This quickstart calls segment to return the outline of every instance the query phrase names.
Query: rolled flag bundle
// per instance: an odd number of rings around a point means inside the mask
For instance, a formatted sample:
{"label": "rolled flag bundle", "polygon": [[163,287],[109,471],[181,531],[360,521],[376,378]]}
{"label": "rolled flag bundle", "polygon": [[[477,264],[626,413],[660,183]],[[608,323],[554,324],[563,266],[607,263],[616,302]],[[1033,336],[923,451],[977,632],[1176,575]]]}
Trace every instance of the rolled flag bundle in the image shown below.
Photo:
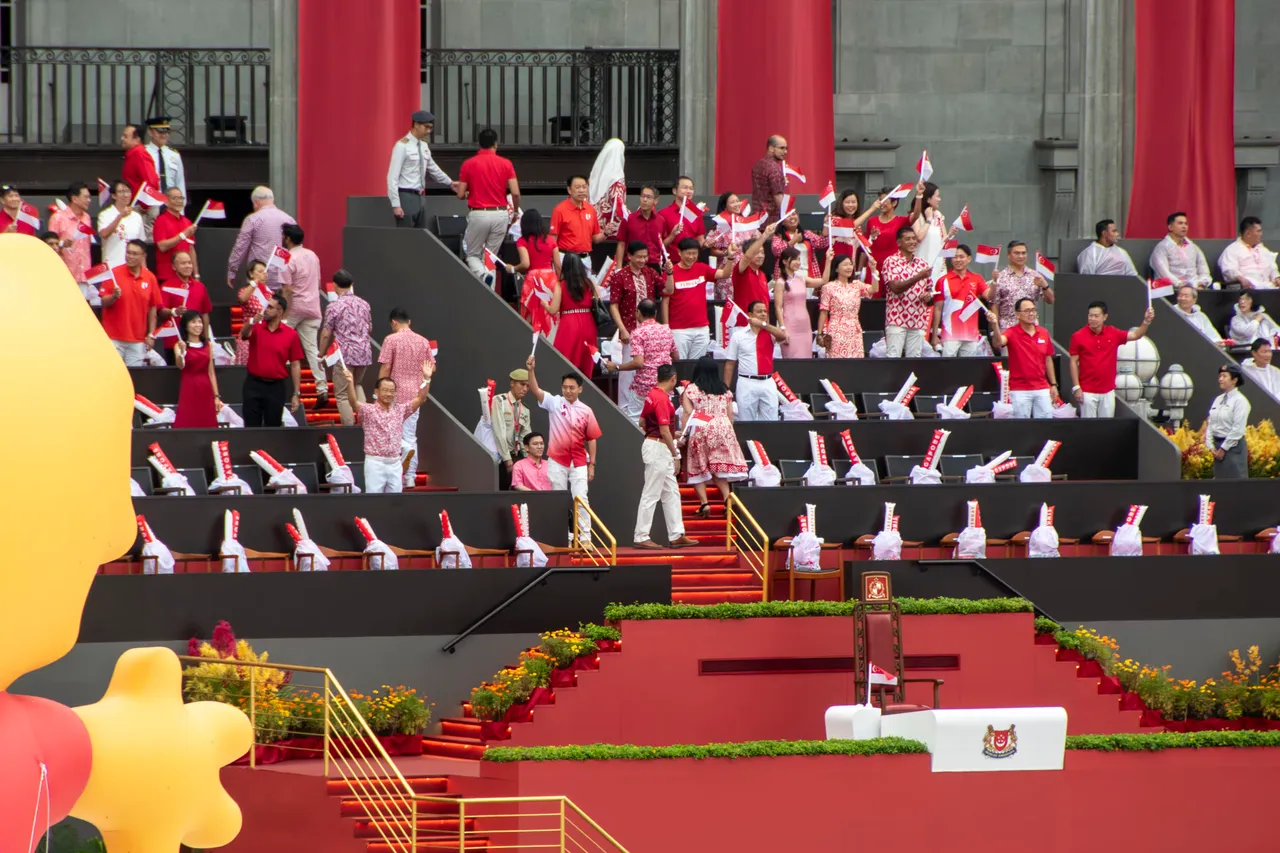
{"label": "rolled flag bundle", "polygon": [[1215,505],[1208,495],[1201,494],[1199,498],[1199,504],[1196,524],[1192,525],[1189,531],[1190,539],[1190,555],[1216,555],[1220,553],[1216,526],[1213,521],[1214,509]]}
{"label": "rolled flag bundle", "polygon": [[910,474],[910,482],[915,485],[924,484],[936,485],[941,483],[941,477],[938,467],[946,443],[951,431],[936,429],[933,434],[929,448],[921,465],[914,466]]}
{"label": "rolled flag bundle", "polygon": [[802,402],[782,378],[776,370],[771,376],[783,401],[780,405],[780,409],[784,421],[810,421],[814,419],[807,403]]}
{"label": "rolled flag bundle", "polygon": [[1039,514],[1039,524],[1031,533],[1028,542],[1028,556],[1034,558],[1050,558],[1059,557],[1059,537],[1053,525],[1054,513],[1054,507],[1047,504],[1042,504]]}
{"label": "rolled flag bundle", "polygon": [[218,423],[225,425],[231,428],[243,428],[245,424],[242,416],[238,413],[229,405],[223,405],[217,412],[216,418]]}
{"label": "rolled flag bundle", "polygon": [[480,396],[481,408],[481,417],[473,431],[473,435],[489,452],[495,460],[501,460],[492,428],[491,415],[491,408],[496,386],[495,380],[487,379],[485,387],[477,389]]}
{"label": "rolled flag bundle", "polygon": [[184,495],[193,496],[195,493],[186,476],[180,473],[164,453],[158,443],[153,443],[148,446],[151,453],[147,460],[161,476],[161,488],[166,489],[182,489]]}
{"label": "rolled flag bundle", "polygon": [[1013,417],[1013,409],[1011,404],[1010,381],[1009,373],[1001,362],[994,362],[993,366],[996,372],[1000,388],[999,399],[993,406],[992,417],[998,419],[1008,419]]}
{"label": "rolled flag bundle", "polygon": [[1142,537],[1140,529],[1141,521],[1147,509],[1146,505],[1130,505],[1125,521],[1115,532],[1110,547],[1110,556],[1134,557],[1142,556]]}
{"label": "rolled flag bundle", "polygon": [[137,515],[136,519],[139,532],[143,540],[141,552],[142,558],[155,558],[155,567],[151,568],[150,560],[143,560],[143,574],[173,574],[175,560],[169,548],[157,538],[143,515]]}
{"label": "rolled flag bundle", "polygon": [[229,509],[224,512],[224,537],[219,551],[222,573],[250,573],[247,555],[244,548],[238,541],[238,531],[240,516],[239,511]]}
{"label": "rolled flag bundle", "polygon": [[294,541],[294,560],[300,571],[303,562],[300,558],[304,556],[311,558],[307,561],[311,571],[327,571],[330,565],[330,559],[324,555],[318,545],[311,539],[301,512],[295,507],[292,511],[294,524],[287,524],[286,527]]}
{"label": "rolled flag bundle", "polygon": [[439,514],[442,533],[442,540],[435,550],[436,565],[442,568],[472,568],[472,563],[466,547],[456,535],[451,525],[447,511],[442,510]]}
{"label": "rolled flag bundle", "polygon": [[211,444],[217,477],[208,485],[211,490],[227,487],[238,486],[242,495],[253,495],[252,489],[249,484],[235,473],[230,454],[228,441],[213,441]]}
{"label": "rolled flag bundle", "polygon": [[851,465],[850,469],[846,476],[846,481],[856,481],[860,485],[868,486],[876,484],[875,474],[860,458],[854,446],[851,436],[850,430],[846,429],[839,433],[842,443]]}
{"label": "rolled flag bundle", "polygon": [[352,470],[346,462],[336,439],[332,434],[327,434],[325,443],[319,447],[328,465],[328,470],[326,474],[326,481],[333,485],[346,485],[350,486],[352,493],[360,493],[360,489],[354,482]]}
{"label": "rolled flag bundle", "polygon": [[883,529],[873,538],[872,551],[874,560],[901,560],[902,539],[898,529],[899,517],[894,514],[896,504],[886,502],[885,507]]}
{"label": "rolled flag bundle", "polygon": [[172,424],[176,418],[174,411],[168,407],[161,407],[140,394],[135,394],[134,405],[135,410],[141,413],[147,420],[148,425]]}
{"label": "rolled flag bundle", "polygon": [[805,484],[809,486],[827,486],[834,485],[836,477],[834,469],[830,466],[825,444],[825,438],[812,430],[808,432],[812,463],[804,475]]}
{"label": "rolled flag bundle", "polygon": [[955,558],[974,559],[985,559],[986,533],[981,520],[979,504],[978,500],[967,500],[967,525],[957,536],[954,554]]}
{"label": "rolled flag bundle", "polygon": [[1063,442],[1050,440],[1046,442],[1044,446],[1033,462],[1022,470],[1019,474],[1019,481],[1029,483],[1041,483],[1050,482],[1053,477],[1049,466]]}
{"label": "rolled flag bundle", "polygon": [[511,504],[511,511],[517,535],[515,543],[515,550],[517,554],[517,566],[526,567],[531,565],[535,567],[543,567],[548,563],[548,558],[540,546],[531,536],[527,504]]}
{"label": "rolled flag bundle", "polygon": [[917,377],[913,371],[892,400],[883,400],[878,404],[881,412],[890,420],[913,420],[913,415],[909,408],[909,404],[919,390],[915,384]]}
{"label": "rolled flag bundle", "polygon": [[857,420],[857,406],[842,390],[834,381],[823,378],[819,380],[830,399],[824,404],[824,408],[835,416],[837,420]]}
{"label": "rolled flag bundle", "polygon": [[369,566],[371,570],[398,570],[398,560],[396,555],[386,544],[379,540],[366,518],[362,517],[355,517],[354,522],[366,541],[363,553],[369,555]]}
{"label": "rolled flag bundle", "polygon": [[761,442],[751,439],[747,443],[749,452],[753,461],[753,465],[748,473],[748,477],[754,487],[776,487],[780,485],[781,477],[781,472],[770,460]]}
{"label": "rolled flag bundle", "polygon": [[974,392],[974,388],[971,384],[958,389],[946,403],[940,404],[937,408],[940,419],[970,419],[970,414],[964,410]]}
{"label": "rolled flag bundle", "polygon": [[970,484],[990,484],[995,482],[996,475],[1017,467],[1017,461],[1010,458],[1012,455],[1011,451],[1006,451],[984,464],[984,465],[972,467],[966,474],[966,482]]}
{"label": "rolled flag bundle", "polygon": [[792,538],[790,550],[793,571],[810,572],[820,571],[821,547],[824,541],[816,535],[816,504],[806,504],[806,513],[798,517],[799,525],[799,533]]}
{"label": "rolled flag bundle", "polygon": [[273,487],[294,486],[297,494],[307,494],[305,486],[293,471],[287,468],[273,458],[264,450],[250,451],[250,457],[269,477],[267,485]]}

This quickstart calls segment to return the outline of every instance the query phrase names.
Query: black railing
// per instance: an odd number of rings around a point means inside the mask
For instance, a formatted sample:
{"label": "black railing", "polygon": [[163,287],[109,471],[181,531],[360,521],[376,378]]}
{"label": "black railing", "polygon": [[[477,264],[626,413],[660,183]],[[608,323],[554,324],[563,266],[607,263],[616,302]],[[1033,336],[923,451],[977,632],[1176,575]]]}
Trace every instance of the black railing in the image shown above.
{"label": "black railing", "polygon": [[443,646],[441,651],[452,654],[456,652],[456,648],[459,644],[489,621],[536,587],[544,585],[551,576],[559,574],[591,575],[595,577],[610,570],[610,566],[593,566],[564,566],[548,567],[538,576],[497,604],[493,606],[483,615],[476,619],[463,631]]}
{"label": "black railing", "polygon": [[424,49],[422,75],[424,101],[436,115],[433,143],[443,145],[472,145],[480,128],[493,127],[504,145],[597,147],[614,136],[634,147],[675,147],[678,133],[679,52],[675,50],[545,50],[513,51]]}
{"label": "black railing", "polygon": [[0,49],[0,65],[6,72],[0,143],[53,146],[116,147],[122,126],[158,114],[171,116],[173,145],[260,145],[268,143],[270,51],[257,49],[83,48],[15,47]]}

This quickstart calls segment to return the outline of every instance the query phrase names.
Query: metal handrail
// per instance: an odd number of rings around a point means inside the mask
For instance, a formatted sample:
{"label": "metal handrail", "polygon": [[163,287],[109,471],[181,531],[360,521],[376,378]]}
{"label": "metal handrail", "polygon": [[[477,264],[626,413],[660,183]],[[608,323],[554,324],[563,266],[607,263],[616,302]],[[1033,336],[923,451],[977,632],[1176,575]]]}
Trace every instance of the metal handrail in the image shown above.
{"label": "metal handrail", "polygon": [[556,574],[596,574],[602,571],[608,571],[608,567],[594,566],[564,566],[548,567],[537,577],[488,611],[442,647],[441,651],[453,654],[458,644],[494,617],[535,587],[541,585],[549,577]]}
{"label": "metal handrail", "polygon": [[[769,553],[769,540],[762,528],[742,502],[736,493],[731,492],[726,502],[726,550],[736,551],[762,583],[762,601],[766,602],[770,600]],[[758,554],[753,550],[742,546],[742,540],[759,549]],[[758,560],[759,570],[752,562]]]}
{"label": "metal handrail", "polygon": [[[617,564],[617,539],[593,511],[585,499],[574,496],[573,501],[573,528],[572,547],[595,565],[604,565],[613,566]],[[582,512],[586,513],[591,520],[591,527],[588,537],[582,538],[580,525]],[[599,545],[605,546],[603,552]],[[599,546],[595,543],[598,538]]]}

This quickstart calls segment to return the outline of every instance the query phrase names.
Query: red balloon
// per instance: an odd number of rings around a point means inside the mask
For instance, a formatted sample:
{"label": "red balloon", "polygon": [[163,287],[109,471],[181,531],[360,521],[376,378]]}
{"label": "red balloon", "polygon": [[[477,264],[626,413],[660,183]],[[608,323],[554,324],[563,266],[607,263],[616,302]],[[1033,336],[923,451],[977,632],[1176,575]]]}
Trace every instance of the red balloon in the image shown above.
{"label": "red balloon", "polygon": [[[32,851],[47,827],[66,817],[87,786],[92,763],[92,749],[88,733],[79,717],[69,708],[46,699],[0,692],[0,851]],[[48,793],[41,789],[42,763],[47,773]],[[32,837],[33,820],[36,826],[34,841]]]}

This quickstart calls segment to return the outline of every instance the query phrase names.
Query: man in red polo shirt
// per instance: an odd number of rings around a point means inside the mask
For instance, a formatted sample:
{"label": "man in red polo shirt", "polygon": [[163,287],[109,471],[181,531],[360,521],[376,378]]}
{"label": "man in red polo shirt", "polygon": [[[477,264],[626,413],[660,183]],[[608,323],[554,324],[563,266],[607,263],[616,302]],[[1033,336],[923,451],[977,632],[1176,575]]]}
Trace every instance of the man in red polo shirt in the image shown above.
{"label": "man in red polo shirt", "polygon": [[154,344],[158,312],[163,302],[160,288],[155,277],[145,266],[147,246],[140,240],[131,240],[126,247],[126,263],[112,270],[114,281],[112,293],[102,299],[102,326],[128,368],[145,366],[146,351]]}
{"label": "man in red polo shirt", "polygon": [[604,237],[595,209],[587,200],[589,189],[588,179],[581,175],[573,175],[567,180],[568,198],[553,209],[548,235],[555,243],[553,254],[553,265],[558,276],[560,272],[561,255],[567,253],[579,255],[589,275],[592,271],[590,252],[594,244],[603,241]]}
{"label": "man in red polo shirt", "polygon": [[642,447],[642,459],[644,466],[644,482],[637,512],[637,521],[633,541],[636,548],[660,550],[661,546],[650,539],[655,506],[661,501],[667,527],[669,547],[676,548],[698,545],[697,540],[686,537],[682,516],[677,477],[680,466],[680,455],[672,433],[675,411],[669,398],[678,380],[674,365],[666,364],[658,368],[656,385],[649,391],[641,411],[640,420],[645,437]]}
{"label": "man in red polo shirt", "polygon": [[684,238],[679,245],[679,261],[668,273],[664,290],[662,322],[670,327],[679,359],[696,360],[705,355],[710,344],[710,338],[707,308],[707,282],[726,278],[732,272],[732,266],[727,264],[716,270],[697,260],[700,249],[695,238]]}
{"label": "man in red polo shirt", "polygon": [[624,263],[627,248],[631,242],[643,242],[647,249],[648,265],[656,271],[661,271],[663,266],[664,242],[668,227],[667,222],[658,212],[656,207],[659,194],[655,187],[647,186],[641,188],[639,208],[620,224],[616,237],[618,244],[615,259],[615,267],[621,269]]}
{"label": "man in red polo shirt", "polygon": [[1035,300],[1021,297],[1015,304],[1016,323],[1003,330],[999,328],[998,315],[988,310],[988,321],[992,329],[991,340],[994,352],[1008,346],[1008,364],[1013,418],[1052,419],[1053,408],[1060,400],[1053,361],[1054,347],[1050,334],[1036,322],[1038,317]]}
{"label": "man in red polo shirt", "polygon": [[952,261],[951,270],[936,283],[933,298],[931,344],[935,347],[941,345],[943,357],[971,357],[979,355],[978,313],[982,310],[981,298],[986,297],[988,288],[985,279],[967,269],[973,254],[969,246],[962,244],[957,246]]}
{"label": "man in red polo shirt", "polygon": [[[457,195],[467,201],[469,211],[464,239],[467,265],[476,277],[483,279],[486,274],[483,255],[486,248],[496,255],[504,242],[506,235],[520,208],[520,191],[514,167],[511,161],[497,154],[498,134],[489,127],[478,132],[478,152],[462,164],[459,172]],[[507,200],[508,193],[512,199],[509,211]]]}
{"label": "man in red polo shirt", "polygon": [[197,227],[184,215],[185,199],[182,190],[178,187],[172,187],[165,193],[166,203],[164,210],[159,213],[154,224],[153,235],[156,248],[156,277],[162,284],[174,277],[173,256],[179,250],[185,251],[189,254],[194,265],[194,275],[198,276],[198,259],[196,254],[194,238]]}
{"label": "man in red polo shirt", "polygon": [[680,176],[673,190],[673,203],[659,212],[665,223],[665,233],[663,240],[673,264],[678,260],[680,242],[687,238],[695,239],[700,249],[704,245],[706,232],[702,212],[694,206],[693,198],[694,190],[694,181],[686,176]]}
{"label": "man in red polo shirt", "polygon": [[125,151],[121,177],[128,183],[135,198],[144,181],[157,195],[160,190],[160,182],[155,166],[155,162],[146,148],[137,125],[129,124],[124,127],[120,140],[121,146]]}
{"label": "man in red polo shirt", "polygon": [[[282,426],[284,408],[287,401],[291,412],[296,412],[300,402],[301,362],[304,357],[301,341],[296,331],[283,322],[288,306],[287,298],[277,292],[270,297],[259,321],[255,318],[244,324],[239,339],[249,341],[249,353],[243,392],[243,417],[246,427]],[[286,378],[292,378],[293,396],[287,399]]]}
{"label": "man in red polo shirt", "polygon": [[735,314],[735,326],[745,325],[748,321],[744,318],[749,312],[749,306],[754,302],[759,301],[769,305],[772,300],[768,278],[762,269],[765,258],[765,245],[773,235],[778,223],[776,221],[769,224],[755,241],[751,243],[736,261],[731,264],[731,278],[733,289],[733,301],[742,310],[743,314]]}
{"label": "man in red polo shirt", "polygon": [[1145,337],[1155,312],[1149,306],[1140,326],[1127,332],[1107,324],[1108,310],[1105,302],[1095,301],[1088,306],[1087,325],[1074,333],[1069,342],[1070,367],[1073,397],[1080,406],[1080,417],[1085,418],[1115,417],[1115,381],[1117,369],[1117,351],[1122,344]]}

